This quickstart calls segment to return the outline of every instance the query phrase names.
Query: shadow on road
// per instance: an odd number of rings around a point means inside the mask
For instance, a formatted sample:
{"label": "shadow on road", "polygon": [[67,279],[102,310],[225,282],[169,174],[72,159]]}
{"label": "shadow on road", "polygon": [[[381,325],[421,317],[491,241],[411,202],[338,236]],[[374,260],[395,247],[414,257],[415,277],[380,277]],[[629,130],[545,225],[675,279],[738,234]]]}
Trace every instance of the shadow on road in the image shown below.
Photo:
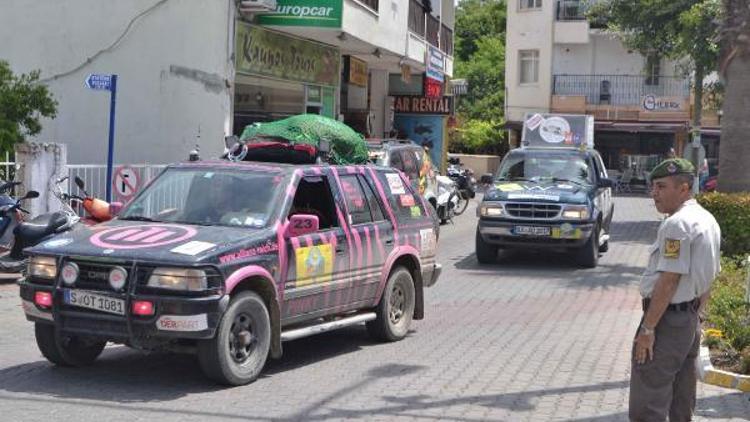
{"label": "shadow on road", "polygon": [[[123,403],[154,402],[170,401],[192,394],[218,391],[229,387],[217,385],[203,376],[195,356],[187,354],[161,353],[145,353],[122,346],[107,347],[103,354],[92,366],[80,368],[67,368],[54,366],[46,361],[37,361],[0,369],[0,390],[16,393],[38,394],[68,399],[84,399]],[[269,360],[258,382],[242,388],[252,389],[262,385],[262,379],[301,367],[373,346],[384,345],[371,340],[363,326],[358,326],[284,343],[284,356],[279,360]]]}

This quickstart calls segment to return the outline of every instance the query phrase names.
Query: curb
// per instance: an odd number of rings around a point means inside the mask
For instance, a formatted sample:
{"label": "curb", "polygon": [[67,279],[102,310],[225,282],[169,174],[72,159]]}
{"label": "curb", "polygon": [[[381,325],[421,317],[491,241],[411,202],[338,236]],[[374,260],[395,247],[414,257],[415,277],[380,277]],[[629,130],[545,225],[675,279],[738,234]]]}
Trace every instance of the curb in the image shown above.
{"label": "curb", "polygon": [[745,392],[750,392],[750,375],[742,375],[736,374],[726,371],[715,369],[710,360],[709,348],[705,346],[701,346],[699,355],[697,361],[697,370],[699,378],[704,383],[721,387],[735,389]]}

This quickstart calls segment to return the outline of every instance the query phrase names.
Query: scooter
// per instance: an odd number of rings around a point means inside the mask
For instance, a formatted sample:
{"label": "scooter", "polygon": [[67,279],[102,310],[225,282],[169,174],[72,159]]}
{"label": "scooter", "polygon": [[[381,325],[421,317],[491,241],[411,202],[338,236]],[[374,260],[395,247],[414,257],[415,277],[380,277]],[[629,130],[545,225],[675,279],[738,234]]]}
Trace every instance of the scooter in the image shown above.
{"label": "scooter", "polygon": [[[0,272],[7,273],[25,273],[27,260],[23,253],[24,249],[42,242],[58,234],[72,229],[81,219],[73,209],[70,203],[72,199],[85,201],[86,198],[65,194],[61,188],[62,183],[67,180],[67,176],[57,180],[52,192],[60,202],[62,210],[37,216],[26,222],[19,223],[13,231],[14,237],[13,244],[9,254],[0,257]],[[21,201],[38,197],[39,193],[35,191],[30,191],[23,197],[18,199],[9,211],[17,209],[29,213],[20,206]],[[81,179],[79,187],[84,183]]]}
{"label": "scooter", "polygon": [[455,210],[455,215],[461,215],[467,208],[470,200],[476,196],[476,181],[472,175],[472,171],[463,167],[458,158],[451,158],[448,160],[450,164],[447,170],[447,174],[456,184],[460,195],[458,203]]}
{"label": "scooter", "polygon": [[13,231],[17,225],[24,220],[23,214],[21,210],[14,207],[16,200],[8,194],[15,187],[22,183],[13,181],[11,182],[3,182],[0,185],[0,254],[9,251],[12,247],[14,238]]}
{"label": "scooter", "polygon": [[437,207],[437,214],[441,224],[451,221],[455,215],[455,211],[459,203],[460,197],[460,193],[455,182],[447,176],[437,175],[436,177],[438,186]]}

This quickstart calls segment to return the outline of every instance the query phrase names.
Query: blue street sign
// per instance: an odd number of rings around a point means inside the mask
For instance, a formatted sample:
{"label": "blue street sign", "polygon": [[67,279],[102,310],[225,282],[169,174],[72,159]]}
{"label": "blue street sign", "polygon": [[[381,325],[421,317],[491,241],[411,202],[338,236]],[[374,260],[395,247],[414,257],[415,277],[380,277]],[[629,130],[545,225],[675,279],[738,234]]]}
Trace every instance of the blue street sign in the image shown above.
{"label": "blue street sign", "polygon": [[106,90],[110,91],[110,103],[108,145],[107,166],[106,198],[107,202],[112,202],[111,193],[114,147],[115,119],[117,80],[118,76],[115,74],[110,75],[106,74],[89,74],[85,81],[85,85],[89,88],[95,90]]}
{"label": "blue street sign", "polygon": [[103,74],[89,74],[85,81],[85,84],[88,88],[96,90],[112,90],[112,79],[113,75]]}

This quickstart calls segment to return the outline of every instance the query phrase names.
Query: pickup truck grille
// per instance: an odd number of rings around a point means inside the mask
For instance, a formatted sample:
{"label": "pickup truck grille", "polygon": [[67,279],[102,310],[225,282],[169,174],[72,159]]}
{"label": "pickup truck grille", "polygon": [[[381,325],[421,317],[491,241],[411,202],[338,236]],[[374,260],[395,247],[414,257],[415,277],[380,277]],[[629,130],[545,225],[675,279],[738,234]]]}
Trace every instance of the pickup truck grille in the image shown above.
{"label": "pickup truck grille", "polygon": [[505,211],[513,218],[526,219],[553,219],[559,216],[561,208],[561,205],[532,203],[505,203]]}

